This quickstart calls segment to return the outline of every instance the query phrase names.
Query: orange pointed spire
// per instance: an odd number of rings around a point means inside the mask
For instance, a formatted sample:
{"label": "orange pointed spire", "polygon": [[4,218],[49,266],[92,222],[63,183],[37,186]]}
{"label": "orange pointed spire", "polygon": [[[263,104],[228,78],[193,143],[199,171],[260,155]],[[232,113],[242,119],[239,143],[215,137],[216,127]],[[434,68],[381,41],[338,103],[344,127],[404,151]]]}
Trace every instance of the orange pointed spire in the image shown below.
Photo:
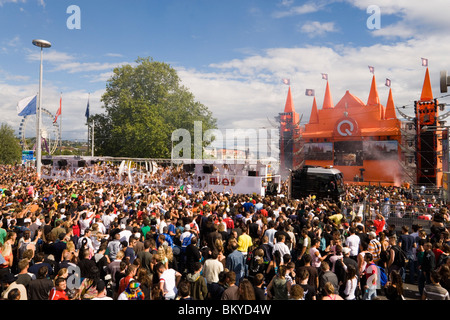
{"label": "orange pointed spire", "polygon": [[286,113],[293,112],[294,114],[295,110],[294,105],[292,97],[291,90],[290,86],[289,85],[289,89],[284,112]]}
{"label": "orange pointed spire", "polygon": [[388,120],[389,119],[394,119],[398,118],[396,116],[395,106],[392,93],[392,89],[390,89],[389,92],[388,100],[386,106],[385,114],[384,119]]}
{"label": "orange pointed spire", "polygon": [[317,106],[316,99],[314,96],[313,104],[309,121],[309,124],[318,124],[319,122],[319,118]]}
{"label": "orange pointed spire", "polygon": [[329,83],[327,80],[326,90],[323,105],[322,109],[330,109],[334,108],[333,99],[332,101],[331,93],[329,85]]}
{"label": "orange pointed spire", "polygon": [[433,100],[433,96],[430,78],[429,71],[427,67],[424,81],[420,100],[423,101]]}
{"label": "orange pointed spire", "polygon": [[369,97],[367,102],[367,106],[380,105],[380,101],[376,85],[375,74],[372,79],[372,82]]}

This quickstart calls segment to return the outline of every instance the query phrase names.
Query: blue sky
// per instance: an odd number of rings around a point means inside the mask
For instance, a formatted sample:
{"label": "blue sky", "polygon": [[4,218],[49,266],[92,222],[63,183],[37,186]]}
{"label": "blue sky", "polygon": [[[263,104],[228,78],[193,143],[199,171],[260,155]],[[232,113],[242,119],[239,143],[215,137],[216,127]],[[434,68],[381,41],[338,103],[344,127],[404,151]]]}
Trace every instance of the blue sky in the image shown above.
{"label": "blue sky", "polygon": [[[385,78],[391,78],[396,105],[409,105],[419,97],[425,70],[421,65],[421,57],[428,57],[435,96],[439,96],[439,71],[450,69],[448,54],[450,49],[449,22],[450,2],[446,0],[430,0],[425,3],[421,0],[398,1],[380,0],[328,0],[310,1],[288,0],[136,0],[126,1],[108,0],[83,1],[49,0],[0,0],[0,97],[2,104],[3,121],[17,129],[21,120],[16,114],[16,105],[19,100],[37,92],[39,72],[39,49],[31,44],[32,39],[40,38],[52,41],[52,48],[44,50],[44,107],[54,113],[58,107],[60,92],[63,97],[63,139],[86,138],[84,115],[87,99],[90,92],[91,114],[102,112],[100,99],[113,68],[125,64],[133,64],[137,57],[152,57],[156,60],[166,62],[176,68],[183,82],[193,93],[197,100],[208,106],[218,120],[219,128],[249,128],[271,127],[270,120],[283,110],[288,87],[281,83],[281,78],[290,78],[296,111],[303,115],[303,123],[309,119],[312,100],[304,95],[305,88],[315,88],[319,107],[321,106],[325,85],[319,73],[328,73],[335,105],[348,90],[366,102],[372,77],[367,67],[373,64],[382,103],[387,100],[388,89],[384,86]],[[67,29],[67,21],[70,16],[66,11],[70,5],[78,5],[81,13],[81,30]],[[380,7],[380,29],[370,30],[367,26],[368,15],[367,8],[372,5]]]}

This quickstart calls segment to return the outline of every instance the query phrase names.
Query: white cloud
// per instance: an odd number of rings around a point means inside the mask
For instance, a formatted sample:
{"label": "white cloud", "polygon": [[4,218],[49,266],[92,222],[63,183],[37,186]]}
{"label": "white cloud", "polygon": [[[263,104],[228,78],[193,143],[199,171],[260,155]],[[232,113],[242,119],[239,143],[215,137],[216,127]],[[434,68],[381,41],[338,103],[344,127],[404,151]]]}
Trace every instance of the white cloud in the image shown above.
{"label": "white cloud", "polygon": [[0,76],[2,80],[1,81],[5,80],[8,81],[26,81],[30,80],[30,77],[28,76],[16,74],[10,74],[10,73],[0,69]]}
{"label": "white cloud", "polygon": [[[28,1],[26,0],[0,0],[0,6],[2,6],[7,3],[13,3],[17,4],[18,3],[25,3]],[[45,7],[45,1],[43,0],[37,0],[37,3],[42,6]]]}
{"label": "white cloud", "polygon": [[300,32],[309,34],[307,35],[312,38],[312,37],[321,36],[329,32],[337,32],[337,29],[334,22],[324,22],[314,21],[310,21],[305,23],[299,28]]}
{"label": "white cloud", "polygon": [[130,64],[129,62],[109,63],[91,62],[87,62],[83,63],[73,61],[75,62],[68,62],[62,63],[56,66],[52,71],[65,71],[71,74],[76,73],[89,72],[98,71],[111,70],[121,65]]}
{"label": "white cloud", "polygon": [[[125,61],[119,62],[79,62],[80,58],[70,54],[53,50],[44,51],[44,58],[45,62],[50,64],[54,67],[48,71],[64,71],[70,74],[86,72],[91,72],[111,70],[119,66],[126,65],[126,64],[135,65],[135,62],[129,62]],[[40,52],[38,52],[28,49],[28,53],[27,58],[30,61],[40,61]],[[106,54],[107,56],[111,56],[118,57],[118,55]]]}
{"label": "white cloud", "polygon": [[108,53],[106,54],[105,55],[105,56],[110,57],[123,57],[123,55],[118,53]]}
{"label": "white cloud", "polygon": [[291,6],[294,2],[294,0],[281,0],[280,5],[283,6],[287,7]]}
{"label": "white cloud", "polygon": [[[364,11],[371,5],[376,5],[380,8],[381,18],[381,29],[374,31],[372,35],[377,36],[391,38],[415,38],[419,34],[440,34],[447,35],[450,27],[450,20],[447,18],[450,11],[450,2],[447,0],[435,0],[427,2],[422,0],[399,0],[395,1],[387,0],[345,0],[350,4]],[[385,15],[397,17],[398,21],[388,25],[385,24]]]}
{"label": "white cloud", "polygon": [[[75,57],[71,55],[64,52],[60,52],[55,50],[44,50],[43,54],[43,58],[47,62],[54,64],[66,63],[74,60],[76,58]],[[39,49],[35,50],[27,49],[28,53],[27,58],[30,61],[40,61],[40,51]]]}
{"label": "white cloud", "polygon": [[20,37],[21,36],[16,35],[16,36],[7,42],[7,45],[11,47],[15,47],[19,46],[21,42]]}
{"label": "white cloud", "polygon": [[[273,13],[273,17],[276,18],[282,18],[299,15],[302,15],[310,13],[316,12],[322,9],[324,6],[323,4],[319,4],[315,2],[310,2],[312,3],[307,3],[300,6],[294,6],[289,8],[289,9],[281,11],[277,11]],[[292,4],[293,3],[289,1],[284,3],[284,5],[288,6]]]}
{"label": "white cloud", "polygon": [[0,6],[2,6],[7,3],[24,3],[27,1],[25,0],[0,0]]}

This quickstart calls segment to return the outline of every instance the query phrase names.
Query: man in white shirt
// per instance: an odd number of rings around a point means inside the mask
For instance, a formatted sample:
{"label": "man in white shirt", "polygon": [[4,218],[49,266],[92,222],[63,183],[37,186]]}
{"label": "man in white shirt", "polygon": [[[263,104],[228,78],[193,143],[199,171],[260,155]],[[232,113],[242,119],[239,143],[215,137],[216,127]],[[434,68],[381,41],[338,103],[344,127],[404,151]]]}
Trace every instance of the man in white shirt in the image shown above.
{"label": "man in white shirt", "polygon": [[181,278],[181,274],[177,271],[171,268],[167,269],[163,263],[159,262],[156,267],[157,272],[159,276],[159,285],[162,292],[165,300],[174,300],[177,294],[177,287],[179,282]]}
{"label": "man in white shirt", "polygon": [[127,241],[129,244],[129,239],[133,232],[127,229],[125,224],[121,224],[120,227],[121,231],[119,232],[120,238],[120,242],[125,241]]}
{"label": "man in white shirt", "polygon": [[84,234],[83,236],[79,238],[77,246],[78,249],[80,249],[82,245],[83,239],[86,239],[87,241],[87,245],[90,251],[91,249],[93,253],[95,251],[91,238],[92,234],[90,233],[92,232],[91,229],[86,229]]}
{"label": "man in white shirt", "polygon": [[290,251],[288,247],[285,243],[285,236],[284,234],[280,234],[279,236],[278,234],[277,242],[274,244],[272,253],[274,254],[276,251],[280,251],[281,261],[283,264],[283,256],[286,254],[290,254]]}
{"label": "man in white shirt", "polygon": [[113,220],[114,222],[115,217],[108,209],[101,217],[101,219],[105,227],[107,232],[108,232],[110,228],[110,224]]}
{"label": "man in white shirt", "polygon": [[94,217],[94,213],[92,212],[84,211],[81,216],[81,219],[79,220],[80,228],[80,234],[83,235],[84,235],[86,229],[88,229],[90,225],[92,220]]}
{"label": "man in white shirt", "polygon": [[350,248],[350,258],[357,260],[357,256],[359,252],[360,238],[360,237],[356,235],[356,231],[355,227],[350,227],[349,229],[350,235],[346,238],[345,242],[346,246]]}
{"label": "man in white shirt", "polygon": [[210,258],[208,259],[204,262],[203,271],[203,276],[204,276],[206,280],[208,285],[212,283],[216,283],[219,282],[219,275],[224,269],[223,263],[218,260],[218,253],[215,251],[213,251]]}

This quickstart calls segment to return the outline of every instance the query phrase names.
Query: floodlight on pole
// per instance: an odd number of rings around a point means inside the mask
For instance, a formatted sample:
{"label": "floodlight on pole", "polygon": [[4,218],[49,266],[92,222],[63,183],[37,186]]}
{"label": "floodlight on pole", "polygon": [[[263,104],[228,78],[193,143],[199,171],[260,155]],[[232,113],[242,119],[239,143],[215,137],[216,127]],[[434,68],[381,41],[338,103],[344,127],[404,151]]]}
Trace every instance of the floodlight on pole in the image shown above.
{"label": "floodlight on pole", "polygon": [[40,68],[39,91],[39,96],[36,113],[36,166],[37,178],[40,179],[41,175],[41,168],[42,166],[41,161],[42,157],[41,146],[41,120],[42,98],[42,93],[43,71],[43,49],[52,47],[49,41],[38,39],[32,41],[33,45],[41,48],[40,57]]}

